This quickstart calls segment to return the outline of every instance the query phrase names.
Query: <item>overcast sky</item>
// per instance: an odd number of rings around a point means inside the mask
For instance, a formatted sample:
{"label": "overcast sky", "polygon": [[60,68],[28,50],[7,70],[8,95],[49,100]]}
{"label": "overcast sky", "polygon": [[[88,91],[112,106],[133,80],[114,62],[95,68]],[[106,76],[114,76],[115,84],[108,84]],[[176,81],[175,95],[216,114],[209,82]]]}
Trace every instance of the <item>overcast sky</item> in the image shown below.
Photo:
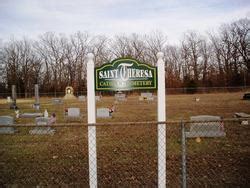
{"label": "overcast sky", "polygon": [[109,36],[113,36],[117,34],[126,34],[135,33],[142,34],[149,33],[153,31],[160,31],[167,35],[169,43],[177,43],[181,38],[183,33],[188,30],[198,30],[201,34],[208,30],[215,30],[223,23],[228,23],[243,18],[250,18],[250,0],[0,0],[0,39],[7,40],[11,37],[20,38],[24,36],[35,38],[39,35],[49,31],[68,34],[72,34],[78,31],[87,31],[93,34],[103,34]]}

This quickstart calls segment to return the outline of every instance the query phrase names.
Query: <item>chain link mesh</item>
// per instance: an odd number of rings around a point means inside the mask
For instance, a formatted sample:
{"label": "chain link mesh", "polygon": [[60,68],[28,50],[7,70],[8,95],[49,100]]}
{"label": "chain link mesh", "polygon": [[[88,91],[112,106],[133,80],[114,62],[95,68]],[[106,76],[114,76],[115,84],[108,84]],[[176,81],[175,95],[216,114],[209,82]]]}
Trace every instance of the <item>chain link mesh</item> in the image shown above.
{"label": "chain link mesh", "polygon": [[[18,130],[13,134],[8,135],[4,134],[0,135],[0,152],[1,156],[0,163],[0,172],[1,176],[0,181],[0,186],[52,186],[56,185],[65,186],[80,186],[84,187],[89,186],[88,141],[88,126],[84,125],[75,126],[68,124],[67,125],[55,126],[49,128],[55,130],[54,134],[47,134],[43,132],[42,134],[30,134],[30,131],[38,127],[29,125],[25,126],[18,125],[12,128]],[[249,150],[249,125],[243,125],[236,121],[219,121],[220,125],[222,126],[226,136],[209,137],[211,134],[206,127],[215,122],[200,122],[200,125],[205,125],[203,132],[208,133],[200,136],[186,137],[186,160],[187,169],[186,174],[182,174],[182,168],[183,164],[181,148],[182,144],[181,129],[180,123],[167,123],[166,128],[167,141],[166,170],[166,181],[168,187],[180,187],[184,175],[186,176],[187,182],[187,186],[193,187],[228,186],[236,186],[245,187],[249,186],[249,165],[250,159]],[[108,124],[96,126],[97,156],[97,178],[98,186],[102,187],[125,186],[142,186],[157,187],[157,125],[153,123],[149,124],[132,123],[128,124]],[[195,125],[191,122],[185,124],[185,134],[190,133],[191,127]],[[196,131],[200,134],[202,126]]]}
{"label": "chain link mesh", "polygon": [[38,127],[26,127],[18,126],[14,128],[18,131],[14,134],[8,135],[0,135],[0,153],[1,157],[0,162],[0,185],[3,186],[43,186],[66,185],[71,185],[88,186],[87,137],[87,127],[70,127],[66,126],[58,127],[51,127],[51,129],[55,129],[55,133],[52,136],[49,131],[46,133],[47,128],[43,127],[45,131],[41,132],[37,131],[36,134],[30,134],[30,131],[35,129]]}
{"label": "chain link mesh", "polygon": [[[188,187],[248,187],[250,184],[249,178],[250,174],[249,168],[250,160],[250,143],[249,145],[250,130],[249,125],[243,125],[239,122],[235,121],[222,121],[218,122],[199,122],[199,129],[193,129],[198,124],[190,123],[186,124],[186,130],[189,130],[188,134],[193,131],[195,136],[191,138],[186,138],[187,164],[187,175],[186,173]],[[220,126],[217,130],[211,128],[210,130],[207,128],[215,125]]]}
{"label": "chain link mesh", "polygon": [[[35,100],[19,99],[18,104],[21,113],[32,112],[44,112],[46,108],[50,114],[55,112],[57,119],[57,124],[50,126],[35,126],[34,118],[16,118],[13,126],[1,126],[0,128],[6,128],[14,134],[0,134],[0,187],[11,186],[70,186],[89,187],[89,156],[88,151],[94,148],[88,148],[88,133],[86,101],[65,101],[61,104],[53,104],[52,98],[41,100],[41,110],[37,111],[31,107]],[[212,186],[225,187],[246,187],[250,186],[249,177],[250,149],[249,140],[250,136],[249,125],[240,123],[243,121],[234,121],[223,120],[217,122],[215,127],[213,122],[184,122],[184,132],[186,137],[185,154],[182,147],[183,142],[180,122],[166,122],[166,183],[168,187],[182,187],[183,177],[186,177],[187,186],[194,187],[208,187]],[[98,119],[104,124],[96,126],[97,166],[97,182],[99,187],[108,187],[121,186],[128,187],[135,186],[158,187],[158,169],[157,122],[140,123],[141,118],[136,114],[138,108],[131,109],[130,119],[123,114],[133,104],[147,111],[153,112],[157,104],[149,101],[138,101],[138,98],[132,98],[131,101],[116,104],[117,109],[112,120],[119,120],[124,123],[109,122],[111,119]],[[78,107],[83,115],[80,119],[75,119],[73,123],[66,118],[66,110],[70,107]],[[9,109],[9,104],[1,103],[1,115],[8,114],[15,118],[15,112]],[[110,106],[113,102],[113,98],[109,98],[102,102],[98,102],[96,106]],[[142,120],[149,121],[156,118],[156,114],[150,113]],[[186,173],[183,175],[183,155],[186,155]],[[129,123],[125,121],[135,121]],[[90,160],[91,164],[95,161]]]}

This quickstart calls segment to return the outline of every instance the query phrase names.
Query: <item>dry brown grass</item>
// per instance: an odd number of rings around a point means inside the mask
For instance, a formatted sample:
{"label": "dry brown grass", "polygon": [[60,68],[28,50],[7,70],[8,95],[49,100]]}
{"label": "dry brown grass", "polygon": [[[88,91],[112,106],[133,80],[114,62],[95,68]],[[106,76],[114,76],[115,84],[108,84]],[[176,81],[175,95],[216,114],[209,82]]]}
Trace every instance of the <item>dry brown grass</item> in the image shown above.
{"label": "dry brown grass", "polygon": [[[28,135],[29,128],[17,126],[19,132],[14,135],[0,135],[0,176],[0,186],[30,185],[35,186],[71,186],[84,187],[88,186],[88,161],[87,126],[71,127],[66,124],[64,127],[55,127],[56,131],[55,135]],[[106,125],[97,127],[97,145],[98,181],[100,186],[109,187],[126,186],[124,187],[139,186],[157,187],[157,125],[128,125],[114,126]],[[248,182],[249,172],[247,165],[249,161],[249,126],[244,126],[237,124],[225,124],[226,137],[202,139],[200,144],[191,139],[187,139],[188,167],[188,185],[198,187],[214,186],[223,187],[227,185],[248,187],[250,183]],[[220,94],[174,95],[167,95],[167,114],[168,120],[188,119],[189,116],[205,114],[222,116],[226,118],[232,117],[235,112],[241,112],[250,113],[250,101],[241,100],[243,93],[224,93]],[[118,103],[111,119],[97,119],[97,122],[122,122],[155,121],[157,117],[157,101],[139,101],[137,96],[129,96],[127,101]],[[167,186],[172,187],[179,187],[181,178],[181,147],[180,124],[168,124],[167,129]],[[65,101],[63,105],[52,105],[49,98],[41,98],[41,113],[46,108],[50,112],[56,112],[58,119],[58,123],[64,122],[63,113],[66,107],[80,107],[84,115],[83,122],[87,122],[86,116],[87,110],[86,102],[78,102],[77,100]],[[35,111],[31,107],[33,99],[17,100],[21,112],[30,112]],[[114,102],[114,97],[103,97],[101,101],[97,103],[97,107],[110,107]],[[0,100],[0,115],[14,114],[13,110],[9,110],[5,100]],[[15,123],[34,123],[34,119],[18,118]],[[199,102],[194,101],[195,97],[200,98]]]}
{"label": "dry brown grass", "polygon": [[[243,92],[239,92],[237,93],[225,93],[205,94],[183,95],[167,95],[167,119],[170,120],[189,119],[190,116],[206,114],[211,115],[216,115],[221,116],[225,118],[232,118],[235,112],[241,112],[250,113],[250,101],[242,100]],[[116,110],[113,114],[113,118],[109,119],[98,119],[97,122],[124,122],[128,121],[132,122],[145,121],[153,121],[157,120],[157,101],[139,101],[137,96],[128,96],[128,100],[124,102],[120,102],[117,104],[114,103],[114,97],[103,97],[100,102],[96,102],[97,108],[102,107],[109,107],[115,104]],[[80,107],[83,114],[83,122],[87,122],[86,116],[87,110],[86,102],[80,102],[77,100],[66,100],[63,105],[51,105],[51,98],[41,98],[41,112],[47,109],[49,113],[55,112],[59,123],[64,122],[64,118],[63,114],[65,108],[70,107]],[[33,99],[18,99],[17,103],[21,113],[24,112],[36,112],[31,106],[34,101]],[[3,98],[0,102],[0,115],[14,115],[14,111],[9,109],[9,106]],[[16,122],[21,123],[25,123],[30,121],[33,123],[31,120],[24,119],[20,119]],[[195,97],[200,98],[199,102],[195,102]]]}

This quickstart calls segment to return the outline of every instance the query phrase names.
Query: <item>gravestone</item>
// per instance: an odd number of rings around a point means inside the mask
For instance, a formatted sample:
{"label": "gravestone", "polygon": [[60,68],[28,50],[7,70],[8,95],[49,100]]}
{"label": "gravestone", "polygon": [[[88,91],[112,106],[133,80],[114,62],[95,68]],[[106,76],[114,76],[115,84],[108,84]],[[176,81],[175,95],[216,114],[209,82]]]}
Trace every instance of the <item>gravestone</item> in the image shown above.
{"label": "gravestone", "polygon": [[241,112],[237,112],[239,113],[235,113],[235,117],[240,118],[250,118],[250,114],[248,114]]}
{"label": "gravestone", "polygon": [[243,97],[243,100],[250,100],[250,93],[245,93]]}
{"label": "gravestone", "polygon": [[[224,125],[222,121],[221,122],[221,117],[217,116],[204,115],[201,115],[197,116],[191,116],[190,120],[193,121],[190,126],[190,131],[185,133],[187,138],[204,137],[222,137],[226,136],[226,133],[224,131]],[[196,120],[197,122],[197,123],[195,122]]]}
{"label": "gravestone", "polygon": [[[12,125],[14,125],[14,118],[10,116],[0,116],[0,134],[13,134],[18,131],[13,127],[9,127]],[[5,127],[6,126],[8,127]]]}
{"label": "gravestone", "polygon": [[143,100],[152,101],[154,100],[154,97],[152,93],[148,92],[146,93],[141,93],[141,96],[139,98],[140,101],[145,101]]}
{"label": "gravestone", "polygon": [[68,116],[71,117],[80,117],[80,108],[68,108]]}
{"label": "gravestone", "polygon": [[49,118],[45,117],[39,117],[35,118],[35,121],[36,125],[40,125],[38,126],[44,125],[48,125]]}
{"label": "gravestone", "polygon": [[65,94],[64,99],[68,100],[69,99],[76,99],[76,97],[74,95],[74,91],[73,87],[69,86],[67,86],[65,90]]}
{"label": "gravestone", "polygon": [[55,133],[55,129],[52,129],[49,125],[48,127],[49,118],[42,117],[38,117],[35,119],[36,127],[29,131],[29,134],[33,134],[31,135],[35,134],[42,135],[46,134],[53,135]]}
{"label": "gravestone", "polygon": [[69,108],[68,107],[67,112],[65,115],[66,120],[80,120],[81,118],[82,117],[80,112],[80,108]]}
{"label": "gravestone", "polygon": [[10,96],[7,96],[7,103],[11,103],[12,101]]}
{"label": "gravestone", "polygon": [[14,85],[12,85],[12,102],[10,106],[10,109],[18,109],[18,108],[16,104],[17,93],[16,92],[16,86]]}
{"label": "gravestone", "polygon": [[97,111],[97,118],[111,118],[112,117],[110,113],[110,109],[108,108],[98,108]]}
{"label": "gravestone", "polygon": [[31,118],[42,117],[43,115],[43,113],[23,113],[18,116],[21,118]]}
{"label": "gravestone", "polygon": [[248,125],[248,121],[250,117],[250,114],[248,114],[241,112],[237,112],[239,113],[235,113],[234,116],[237,118],[241,118],[240,123],[243,125]]}
{"label": "gravestone", "polygon": [[101,96],[95,96],[95,100],[98,101],[102,100],[101,99]]}
{"label": "gravestone", "polygon": [[39,92],[39,88],[38,84],[35,84],[35,102],[33,106],[36,110],[39,110],[40,108]]}
{"label": "gravestone", "polygon": [[78,96],[78,101],[82,101],[80,102],[86,101],[86,97],[84,96]]}
{"label": "gravestone", "polygon": [[119,92],[115,94],[115,100],[118,101],[126,101],[127,99],[126,98],[126,94],[122,93],[123,92]]}
{"label": "gravestone", "polygon": [[63,104],[63,103],[62,99],[58,98],[53,98],[52,100],[52,104],[57,105]]}

